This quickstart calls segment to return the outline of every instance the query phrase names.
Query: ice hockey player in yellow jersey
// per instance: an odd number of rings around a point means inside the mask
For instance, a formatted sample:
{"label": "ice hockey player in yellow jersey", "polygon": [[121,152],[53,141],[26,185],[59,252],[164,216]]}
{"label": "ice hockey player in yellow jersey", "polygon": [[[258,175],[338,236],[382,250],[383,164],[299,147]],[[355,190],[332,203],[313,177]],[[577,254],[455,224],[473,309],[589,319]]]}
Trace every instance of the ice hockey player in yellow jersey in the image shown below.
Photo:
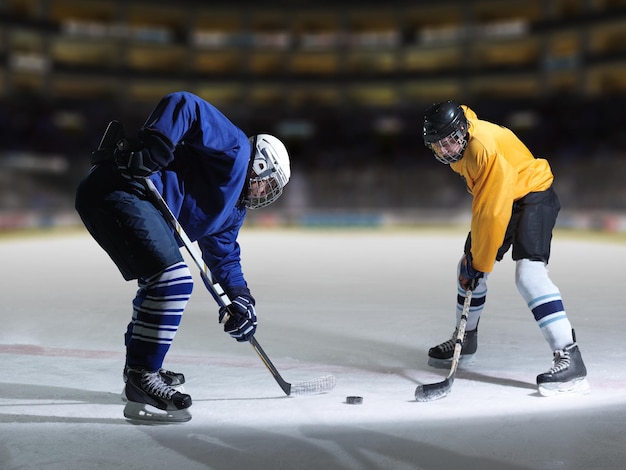
{"label": "ice hockey player in yellow jersey", "polygon": [[[495,264],[512,248],[512,259],[516,262],[515,283],[553,353],[552,368],[537,376],[538,391],[543,395],[577,392],[588,393],[587,372],[559,291],[548,275],[547,266],[550,255],[552,233],[560,207],[559,199],[552,186],[553,176],[548,160],[535,157],[514,133],[507,128],[478,118],[476,113],[468,107],[452,101],[434,103],[426,110],[423,125],[423,137],[425,145],[432,150],[436,158],[464,178],[468,190],[473,196],[471,225],[462,257],[458,264],[457,325],[460,319],[466,289],[472,290],[471,304],[461,356],[462,361],[467,362],[477,350],[478,323],[486,301],[487,279]],[[455,333],[452,338],[428,350],[429,364],[436,367],[448,364],[453,356]]]}

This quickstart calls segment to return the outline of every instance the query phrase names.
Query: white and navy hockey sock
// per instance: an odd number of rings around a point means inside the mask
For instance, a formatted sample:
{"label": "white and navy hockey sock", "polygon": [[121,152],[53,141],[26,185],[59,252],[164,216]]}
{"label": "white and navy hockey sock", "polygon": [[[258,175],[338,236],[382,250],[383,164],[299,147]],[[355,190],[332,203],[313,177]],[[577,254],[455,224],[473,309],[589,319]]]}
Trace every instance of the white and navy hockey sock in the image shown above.
{"label": "white and navy hockey sock", "polygon": [[[466,327],[466,331],[472,331],[476,329],[486,302],[487,290],[487,281],[489,274],[484,272],[472,294]],[[457,325],[459,324],[461,317],[465,300],[465,290],[457,281],[457,290],[456,313]],[[457,269],[457,278],[459,273],[460,263]]]}
{"label": "white and navy hockey sock", "polygon": [[193,280],[188,266],[182,261],[167,268],[163,271],[149,278],[138,280],[139,289],[133,302],[133,316],[126,333],[125,340],[127,351],[127,364],[132,367],[155,371],[161,367],[179,326],[183,313],[191,295],[193,287]]}
{"label": "white and navy hockey sock", "polygon": [[546,264],[541,261],[533,261],[526,259],[516,261],[516,286],[532,312],[541,332],[553,351],[562,350],[573,343],[572,327],[564,308],[560,292],[548,276]]}

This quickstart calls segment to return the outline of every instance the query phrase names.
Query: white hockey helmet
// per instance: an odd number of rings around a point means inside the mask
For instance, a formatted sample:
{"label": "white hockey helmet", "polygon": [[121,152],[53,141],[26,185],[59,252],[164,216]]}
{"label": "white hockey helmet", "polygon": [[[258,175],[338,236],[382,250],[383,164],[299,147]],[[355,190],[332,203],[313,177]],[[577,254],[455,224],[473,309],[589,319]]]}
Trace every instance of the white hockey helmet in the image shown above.
{"label": "white hockey helmet", "polygon": [[249,138],[252,148],[252,171],[249,182],[246,207],[253,209],[264,207],[274,202],[282,193],[284,187],[290,179],[290,160],[285,146],[278,138],[268,134],[259,134]]}

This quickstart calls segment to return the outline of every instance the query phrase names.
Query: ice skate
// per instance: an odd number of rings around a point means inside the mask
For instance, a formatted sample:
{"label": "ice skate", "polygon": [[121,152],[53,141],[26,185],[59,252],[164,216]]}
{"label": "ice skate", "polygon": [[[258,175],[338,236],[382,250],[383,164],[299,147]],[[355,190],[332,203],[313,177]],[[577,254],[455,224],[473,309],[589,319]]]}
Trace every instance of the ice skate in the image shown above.
{"label": "ice skate", "polygon": [[[185,390],[183,385],[185,382],[185,378],[184,374],[171,371],[162,368],[158,370],[163,381],[169,386],[173,388],[177,391],[183,393]],[[120,395],[122,402],[127,402],[126,392],[124,387]],[[123,380],[126,385],[127,382],[127,376],[128,366],[125,366],[123,373]]]}
{"label": "ice skate", "polygon": [[160,371],[154,372],[132,369],[126,371],[127,380],[125,388],[125,394],[128,400],[124,409],[124,415],[127,419],[155,422],[184,422],[191,420],[191,415],[188,410],[192,403],[190,395],[181,393],[166,383]]}
{"label": "ice skate", "polygon": [[584,394],[589,392],[589,385],[586,377],[587,371],[577,344],[573,343],[562,350],[558,350],[554,351],[554,357],[552,366],[550,370],[537,376],[537,383],[539,393],[544,396],[552,396],[560,394],[571,393]]}
{"label": "ice skate", "polygon": [[[428,365],[437,368],[449,368],[453,356],[457,332],[456,328],[451,339],[429,349],[428,356]],[[464,335],[464,339],[461,351],[461,356],[459,361],[459,365],[466,365],[471,364],[474,355],[477,349],[477,328],[470,331],[466,331]]]}

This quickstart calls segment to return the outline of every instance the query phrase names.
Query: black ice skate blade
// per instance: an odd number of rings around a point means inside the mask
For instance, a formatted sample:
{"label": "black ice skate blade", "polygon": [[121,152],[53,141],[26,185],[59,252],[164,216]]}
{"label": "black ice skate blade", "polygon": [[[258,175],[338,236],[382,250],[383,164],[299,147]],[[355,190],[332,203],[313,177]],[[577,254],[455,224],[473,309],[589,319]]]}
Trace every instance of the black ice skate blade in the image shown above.
{"label": "black ice skate blade", "polygon": [[131,421],[137,424],[157,424],[180,423],[189,421],[192,417],[188,409],[176,410],[162,410],[147,404],[127,401],[124,410],[124,416]]}

